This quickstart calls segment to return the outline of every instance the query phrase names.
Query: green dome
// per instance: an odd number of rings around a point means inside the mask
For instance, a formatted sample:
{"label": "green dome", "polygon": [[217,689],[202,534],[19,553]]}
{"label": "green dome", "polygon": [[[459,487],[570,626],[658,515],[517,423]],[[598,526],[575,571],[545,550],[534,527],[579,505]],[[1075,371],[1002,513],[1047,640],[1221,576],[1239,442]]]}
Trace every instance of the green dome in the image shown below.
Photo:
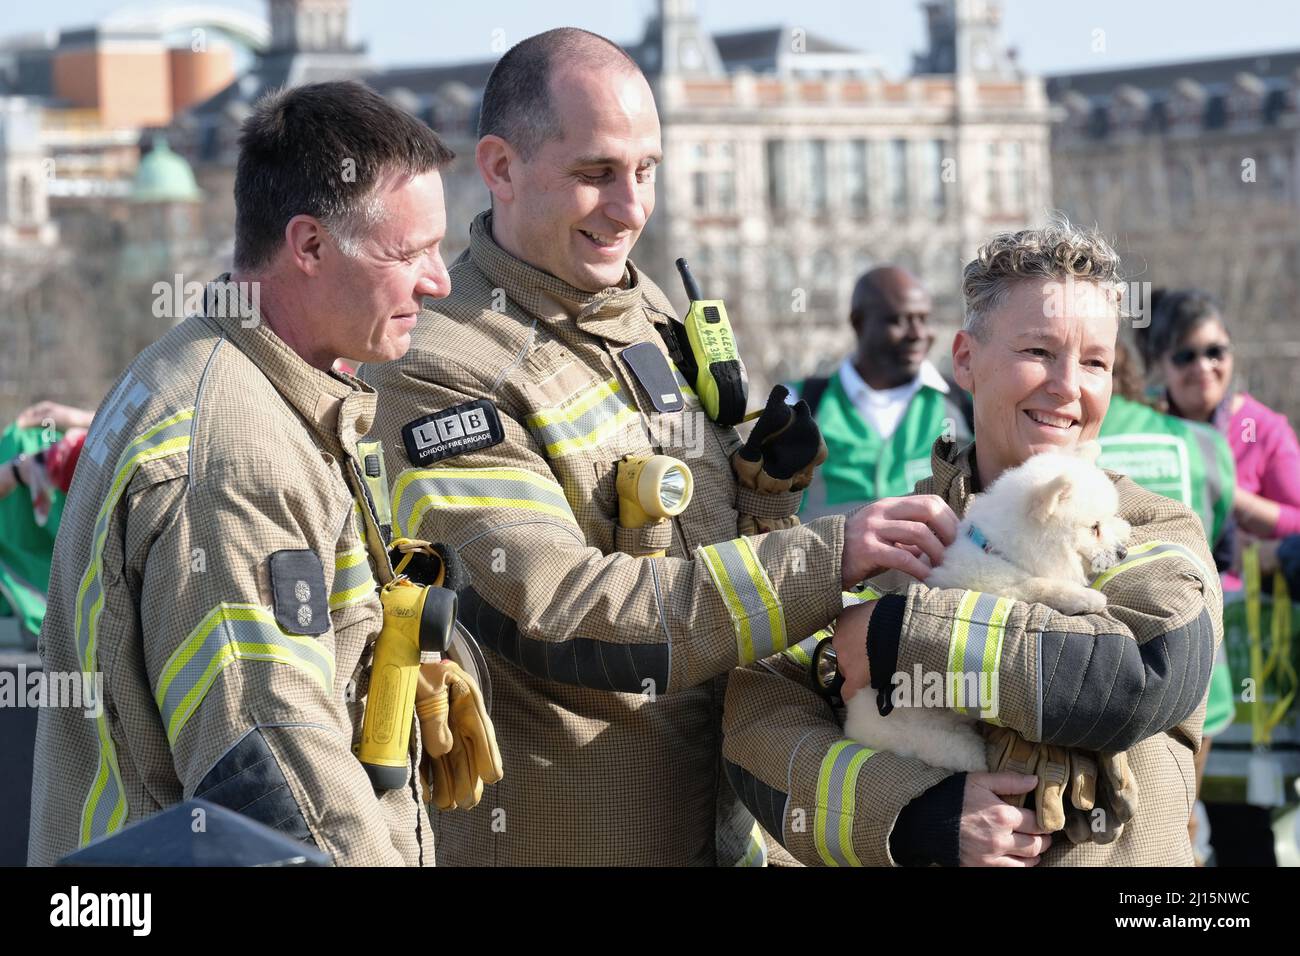
{"label": "green dome", "polygon": [[134,177],[130,197],[135,202],[187,202],[200,200],[202,196],[191,168],[185,159],[171,150],[165,138],[158,137],[152,150],[141,159]]}

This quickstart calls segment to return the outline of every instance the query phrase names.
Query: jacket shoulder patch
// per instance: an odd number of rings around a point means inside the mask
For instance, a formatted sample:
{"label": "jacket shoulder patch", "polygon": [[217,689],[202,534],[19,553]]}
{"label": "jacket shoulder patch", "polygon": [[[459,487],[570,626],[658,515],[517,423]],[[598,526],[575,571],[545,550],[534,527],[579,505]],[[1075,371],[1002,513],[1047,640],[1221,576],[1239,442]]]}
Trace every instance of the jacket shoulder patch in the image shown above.
{"label": "jacket shoulder patch", "polygon": [[288,633],[304,635],[319,635],[325,633],[331,625],[328,609],[328,594],[326,590],[322,562],[313,550],[280,550],[271,556],[269,562],[275,618],[280,627]]}
{"label": "jacket shoulder patch", "polygon": [[486,449],[504,441],[504,431],[495,404],[486,398],[451,407],[408,423],[402,429],[402,438],[408,458],[413,465],[421,466],[459,455]]}

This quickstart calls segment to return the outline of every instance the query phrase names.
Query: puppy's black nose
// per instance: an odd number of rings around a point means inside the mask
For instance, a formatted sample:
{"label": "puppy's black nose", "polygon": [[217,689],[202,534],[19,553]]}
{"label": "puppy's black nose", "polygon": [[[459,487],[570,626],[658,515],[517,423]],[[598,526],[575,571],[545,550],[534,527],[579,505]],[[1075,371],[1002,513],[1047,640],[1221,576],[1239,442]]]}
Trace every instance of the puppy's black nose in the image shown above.
{"label": "puppy's black nose", "polygon": [[1117,550],[1117,560],[1122,561],[1126,558],[1127,553],[1127,549],[1121,545]]}

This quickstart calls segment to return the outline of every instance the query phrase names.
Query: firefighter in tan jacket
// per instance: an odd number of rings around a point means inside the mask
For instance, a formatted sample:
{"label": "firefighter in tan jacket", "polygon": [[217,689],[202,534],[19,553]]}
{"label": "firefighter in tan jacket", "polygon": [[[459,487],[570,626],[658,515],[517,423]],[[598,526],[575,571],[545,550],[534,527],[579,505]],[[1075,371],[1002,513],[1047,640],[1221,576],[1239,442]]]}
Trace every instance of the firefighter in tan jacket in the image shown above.
{"label": "firefighter in tan jacket", "polygon": [[[1014,764],[1041,777],[1004,773],[953,774],[843,738],[842,716],[816,691],[809,660],[816,638],[733,675],[728,692],[724,752],[729,777],[761,823],[804,863],[832,865],[1192,865],[1186,822],[1195,794],[1194,756],[1199,749],[1210,671],[1222,634],[1221,593],[1201,524],[1191,510],[1113,474],[1122,515],[1133,527],[1126,559],[1091,582],[1109,601],[1102,613],[1074,616],[977,592],[909,585],[844,612],[833,637],[845,697],[864,692],[883,702],[901,675],[981,676],[997,693],[983,721],[1011,729],[991,731],[996,740],[1014,739]],[[940,495],[960,516],[974,493],[1036,452],[1071,446],[1095,436],[1107,409],[1117,324],[1117,257],[1102,239],[1058,221],[1046,228],[995,237],[965,270],[966,323],[954,345],[954,377],[974,395],[976,441],[963,449],[941,438],[934,447],[931,477],[917,485],[916,495]],[[1043,832],[1033,811],[1011,806],[998,795],[1051,799],[1043,785],[1095,764],[1118,769],[1114,785],[1097,773],[1097,805],[1083,816],[1082,839]]]}
{"label": "firefighter in tan jacket", "polygon": [[[403,354],[421,297],[445,295],[448,281],[436,249],[445,223],[439,169],[451,155],[429,129],[356,84],[322,84],[273,95],[259,104],[245,125],[237,179],[236,273],[207,286],[202,314],[192,315],[135,358],[100,408],[82,454],[58,541],[41,652],[46,672],[103,673],[102,710],[92,719],[73,709],[43,708],[37,730],[29,861],[42,865],[185,798],[199,797],[234,809],[322,849],[338,864],[432,864],[432,835],[416,781],[378,795],[354,754],[368,683],[369,648],[383,622],[375,586],[387,557],[376,532],[383,496],[380,446],[365,440],[376,410],[374,390],[330,366],[342,355],[385,361]],[[387,215],[367,230],[352,218],[361,203],[377,204]],[[339,180],[339,155],[357,159],[356,180]],[[410,258],[380,261],[390,248]]]}
{"label": "firefighter in tan jacket", "polygon": [[[654,167],[660,156],[659,128],[649,87],[633,62],[612,43],[581,30],[558,30],[526,40],[500,60],[485,92],[477,159],[495,208],[472,223],[469,249],[452,268],[454,294],[423,315],[405,360],[361,370],[380,394],[379,433],[392,452],[394,522],[401,533],[454,545],[472,574],[472,590],[461,593],[462,620],[488,650],[498,740],[506,773],[475,810],[438,818],[440,863],[708,865],[763,862],[762,837],[722,776],[719,752],[723,678],[734,666],[770,656],[828,623],[839,609],[843,573],[868,559],[868,543],[839,517],[745,538],[740,524],[793,525],[800,493],[761,494],[740,488],[728,462],[740,439],[706,417],[674,361],[664,333],[674,316],[669,300],[627,257],[653,206]],[[616,464],[625,455],[657,452],[683,460],[694,473],[693,501],[652,540],[617,524]],[[635,557],[663,548],[665,557]]]}

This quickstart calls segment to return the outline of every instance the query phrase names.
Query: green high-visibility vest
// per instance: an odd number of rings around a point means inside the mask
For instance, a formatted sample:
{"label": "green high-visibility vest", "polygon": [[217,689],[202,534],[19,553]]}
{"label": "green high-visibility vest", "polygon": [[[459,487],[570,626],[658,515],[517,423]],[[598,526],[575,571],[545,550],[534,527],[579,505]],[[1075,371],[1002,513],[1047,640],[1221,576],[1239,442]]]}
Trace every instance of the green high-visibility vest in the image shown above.
{"label": "green high-visibility vest", "polygon": [[[817,470],[812,484],[805,493],[799,514],[805,520],[827,514],[846,513],[878,499],[910,494],[917,482],[931,475],[931,447],[940,435],[963,439],[970,437],[962,414],[943,392],[924,384],[912,398],[900,422],[888,439],[882,438],[860,414],[847,393],[837,372],[831,377],[817,407],[815,416],[828,450],[828,458]],[[799,382],[798,391],[802,395],[805,382]]]}
{"label": "green high-visibility vest", "polygon": [[[1210,544],[1215,546],[1225,531],[1235,489],[1235,463],[1227,440],[1210,426],[1163,414],[1143,404],[1114,395],[1098,436],[1102,449],[1097,462],[1101,467],[1125,474],[1142,487],[1185,504],[1199,516]],[[1204,729],[1207,736],[1217,735],[1230,725],[1234,718],[1232,673],[1226,658],[1215,663],[1209,691]]]}
{"label": "green high-visibility vest", "polygon": [[[33,634],[39,633],[45,613],[53,547],[64,502],[64,495],[56,490],[52,492],[49,519],[43,528],[34,521],[30,493],[21,485],[0,501],[0,617],[16,616],[23,628]],[[49,444],[41,428],[20,429],[12,425],[0,435],[0,462],[5,462],[20,453],[36,454]]]}
{"label": "green high-visibility vest", "polygon": [[1186,504],[1201,518],[1208,539],[1213,547],[1221,538],[1231,511],[1235,485],[1235,463],[1227,440],[1210,426],[1163,414],[1143,404],[1114,395],[1098,436],[1102,451],[1097,462],[1101,467],[1125,474],[1142,487]]}

